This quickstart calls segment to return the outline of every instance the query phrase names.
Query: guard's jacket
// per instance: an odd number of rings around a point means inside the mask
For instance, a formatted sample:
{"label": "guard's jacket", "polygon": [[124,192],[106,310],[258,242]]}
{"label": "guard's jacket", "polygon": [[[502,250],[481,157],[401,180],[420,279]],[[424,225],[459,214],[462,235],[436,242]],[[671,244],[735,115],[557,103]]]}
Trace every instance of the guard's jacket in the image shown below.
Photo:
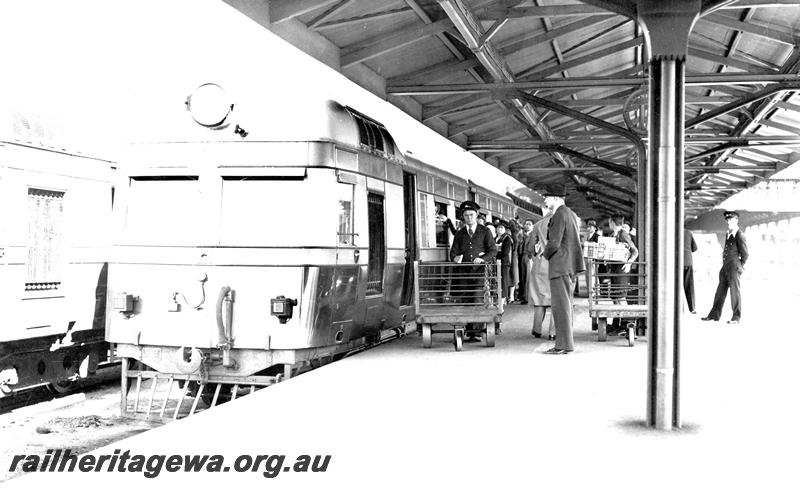
{"label": "guard's jacket", "polygon": [[469,236],[467,226],[464,226],[456,232],[453,243],[450,250],[450,260],[452,261],[457,255],[463,255],[462,263],[472,263],[474,259],[479,257],[486,261],[490,261],[495,258],[497,251],[495,241],[487,227],[479,224],[476,227],[472,237]]}
{"label": "guard's jacket", "polygon": [[725,241],[723,252],[723,262],[722,269],[725,271],[741,271],[749,256],[746,240],[744,234],[741,229],[737,229],[736,233],[732,235],[728,235]]}

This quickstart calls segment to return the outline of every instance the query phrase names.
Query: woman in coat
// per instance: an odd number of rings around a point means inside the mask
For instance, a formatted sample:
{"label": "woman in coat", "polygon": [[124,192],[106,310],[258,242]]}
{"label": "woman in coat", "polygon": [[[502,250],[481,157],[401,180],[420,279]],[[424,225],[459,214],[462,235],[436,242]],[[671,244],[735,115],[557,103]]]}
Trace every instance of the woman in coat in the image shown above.
{"label": "woman in coat", "polygon": [[[552,216],[550,213],[534,224],[531,236],[534,251],[529,271],[528,282],[528,301],[534,306],[534,312],[532,334],[538,338],[542,336],[542,327],[547,310],[551,305],[550,283],[548,274],[549,268],[548,260],[544,256],[544,250],[547,243],[547,237],[548,225]],[[551,312],[548,336],[551,340],[555,338],[555,329]]]}
{"label": "woman in coat", "polygon": [[502,296],[507,303],[509,299],[513,299],[513,292],[514,284],[511,280],[512,255],[514,251],[514,244],[513,239],[508,231],[508,224],[503,221],[499,221],[496,226],[497,234],[496,240],[497,248],[497,259],[501,260],[501,274]]}

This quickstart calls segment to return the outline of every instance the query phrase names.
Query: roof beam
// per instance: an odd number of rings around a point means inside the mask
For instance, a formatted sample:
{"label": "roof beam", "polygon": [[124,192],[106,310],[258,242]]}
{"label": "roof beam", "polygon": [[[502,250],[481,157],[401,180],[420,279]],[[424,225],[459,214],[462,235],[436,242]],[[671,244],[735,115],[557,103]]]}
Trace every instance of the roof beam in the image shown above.
{"label": "roof beam", "polygon": [[586,186],[579,186],[578,190],[584,193],[592,193],[607,200],[608,201],[616,203],[625,208],[629,209],[634,207],[635,203],[633,201],[617,197],[609,194],[594,187]]}
{"label": "roof beam", "polygon": [[592,157],[561,145],[549,143],[550,144],[543,144],[539,147],[542,151],[553,152],[557,152],[606,169],[630,178],[634,178],[637,172],[632,168],[600,159]]}
{"label": "roof beam", "polygon": [[506,18],[537,18],[560,17],[607,14],[610,12],[601,8],[589,5],[577,4],[571,5],[543,6],[506,8],[502,7],[486,7],[476,12],[481,20],[496,20]]}
{"label": "roof beam", "polygon": [[475,58],[469,58],[462,60],[453,60],[444,62],[429,66],[408,74],[391,78],[387,80],[387,88],[397,86],[421,84],[421,85],[428,84],[432,81],[461,71],[480,66],[480,62]]}
{"label": "roof beam", "polygon": [[335,3],[340,0],[269,0],[269,14],[271,23],[276,24],[304,14],[329,5]]}
{"label": "roof beam", "polygon": [[502,55],[510,55],[521,50],[541,44],[552,40],[564,35],[581,30],[606,21],[612,16],[603,14],[602,16],[593,16],[578,20],[569,24],[555,28],[548,32],[537,34],[533,36],[527,35],[509,40],[499,45],[498,47]]}
{"label": "roof beam", "polygon": [[327,19],[331,17],[351,3],[354,0],[341,0],[321,14],[311,20],[307,25],[308,28],[313,29],[318,26]]}
{"label": "roof beam", "polygon": [[792,90],[800,90],[800,82],[786,82],[771,86],[723,106],[715,109],[693,118],[685,122],[685,129],[690,128],[712,119],[721,115],[746,106],[780,92]]}
{"label": "roof beam", "polygon": [[343,69],[408,45],[435,34],[440,33],[450,28],[452,24],[448,18],[427,24],[417,25],[412,27],[404,26],[390,32],[382,34],[364,41],[358,45],[343,49],[340,64]]}
{"label": "roof beam", "polygon": [[774,73],[774,70],[769,70],[765,71],[763,67],[755,65],[729,57],[723,56],[694,47],[689,47],[688,51],[689,55],[717,63],[726,66],[739,69],[749,73]]}
{"label": "roof beam", "polygon": [[791,33],[771,27],[767,27],[756,24],[752,21],[748,22],[743,22],[727,16],[718,14],[711,14],[706,16],[701,17],[700,20],[731,28],[739,31],[786,44],[790,46],[794,46],[800,44],[800,39]]}
{"label": "roof beam", "polygon": [[[506,90],[522,90],[571,89],[575,88],[588,89],[612,87],[626,87],[643,86],[647,84],[647,78],[626,76],[620,77],[612,77],[597,76],[595,77],[577,77],[565,79],[530,79],[523,81],[483,83],[459,83],[434,85],[397,83],[387,87],[387,92],[392,95],[405,96],[434,95],[477,93],[489,93]],[[686,86],[767,84],[800,81],[800,77],[796,74],[739,74],[721,73],[710,75],[687,75],[686,80]]]}
{"label": "roof beam", "polygon": [[487,98],[482,94],[462,96],[448,98],[446,104],[426,107],[423,108],[423,113],[422,120],[424,121],[447,114],[451,112],[476,103],[485,101]]}
{"label": "roof beam", "polygon": [[544,68],[540,66],[536,66],[517,73],[517,76],[524,80],[535,75],[540,78],[546,78],[551,75],[595,61],[618,53],[627,49],[641,45],[645,42],[643,37],[638,37],[633,39],[621,42],[602,49],[597,50],[555,66]]}
{"label": "roof beam", "polygon": [[315,26],[314,29],[318,30],[322,30],[341,27],[380,19],[394,16],[400,14],[408,13],[412,11],[410,7],[403,7],[394,9],[371,13],[353,17],[322,23]]}

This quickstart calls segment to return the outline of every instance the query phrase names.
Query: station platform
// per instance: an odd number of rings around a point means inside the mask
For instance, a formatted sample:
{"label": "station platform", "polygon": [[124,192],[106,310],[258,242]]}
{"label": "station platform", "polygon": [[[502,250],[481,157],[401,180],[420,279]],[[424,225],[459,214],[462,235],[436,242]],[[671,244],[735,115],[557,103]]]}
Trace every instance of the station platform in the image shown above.
{"label": "station platform", "polygon": [[326,473],[283,473],[269,480],[260,473],[199,474],[162,472],[157,478],[144,480],[142,474],[116,473],[34,474],[18,478],[12,483],[39,486],[53,476],[86,486],[138,483],[223,482],[251,486],[271,484],[286,486],[430,486],[444,482],[448,486],[704,486],[797,486],[796,444],[800,431],[800,394],[795,376],[800,370],[800,358],[795,351],[800,335],[795,317],[787,313],[800,298],[792,291],[781,292],[766,285],[746,288],[746,315],[739,326],[699,320],[712,295],[701,286],[698,292],[701,307],[696,315],[684,315],[682,341],[682,430],[658,433],[645,427],[647,340],[641,338],[632,349],[622,337],[599,343],[590,328],[586,299],[576,300],[576,352],[558,357],[542,354],[553,343],[530,336],[532,309],[524,305],[510,305],[496,347],[466,343],[462,352],[455,352],[448,335],[434,335],[434,348],[424,350],[416,333],[310,372],[235,401],[108,446],[97,452],[109,454],[115,449],[140,454],[222,454],[231,459],[241,454],[332,455]]}

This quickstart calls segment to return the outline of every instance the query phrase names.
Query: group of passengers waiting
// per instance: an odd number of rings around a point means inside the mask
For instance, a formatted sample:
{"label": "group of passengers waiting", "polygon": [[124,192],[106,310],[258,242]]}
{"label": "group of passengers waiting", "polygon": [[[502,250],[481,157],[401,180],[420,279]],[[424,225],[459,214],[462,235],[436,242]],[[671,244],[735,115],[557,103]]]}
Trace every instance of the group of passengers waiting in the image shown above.
{"label": "group of passengers waiting", "polygon": [[[636,287],[636,262],[639,255],[635,232],[620,214],[604,220],[602,230],[595,219],[586,220],[587,234],[581,238],[578,216],[565,205],[566,190],[562,185],[553,185],[544,191],[546,212],[540,220],[525,219],[521,224],[518,217],[508,221],[497,219],[488,224],[479,213],[480,208],[474,201],[464,201],[460,207],[463,218],[457,229],[447,217],[440,216],[439,221],[447,226],[454,235],[449,257],[454,263],[479,263],[501,260],[502,299],[508,303],[529,304],[533,307],[532,335],[536,338],[543,338],[543,326],[547,309],[551,310],[547,337],[556,343],[546,354],[568,354],[574,350],[573,331],[573,297],[577,289],[578,276],[589,268],[589,260],[583,257],[582,241],[596,242],[605,234],[628,250],[625,261],[600,263],[598,271],[600,289],[606,288],[609,297],[616,302],[638,303]],[[741,311],[738,279],[747,257],[747,248],[743,233],[738,228],[738,212],[725,212],[724,217],[729,227],[723,257],[723,268],[712,311],[702,320],[718,320],[729,288],[731,292],[734,315],[729,323],[738,323]],[[690,253],[698,249],[690,232],[686,231],[685,244],[689,257],[685,258],[684,287],[690,312],[694,313],[694,291]],[[467,327],[467,342],[479,342],[481,333],[477,328]],[[608,332],[626,333],[626,325],[615,319]],[[591,286],[589,273],[586,273],[587,288]]]}

